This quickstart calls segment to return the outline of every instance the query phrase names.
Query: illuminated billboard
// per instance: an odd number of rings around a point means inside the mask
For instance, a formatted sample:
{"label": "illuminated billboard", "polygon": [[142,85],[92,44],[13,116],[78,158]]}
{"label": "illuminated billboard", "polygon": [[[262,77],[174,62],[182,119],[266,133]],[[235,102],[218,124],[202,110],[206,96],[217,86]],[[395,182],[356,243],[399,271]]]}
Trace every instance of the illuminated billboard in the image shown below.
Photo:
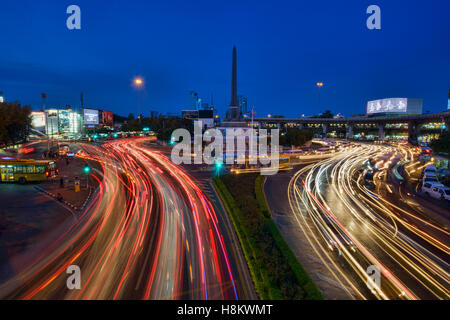
{"label": "illuminated billboard", "polygon": [[99,112],[98,110],[88,109],[83,109],[83,114],[84,124],[87,125],[98,125],[99,123]]}
{"label": "illuminated billboard", "polygon": [[422,114],[422,99],[400,98],[389,98],[387,99],[383,99],[371,101],[367,102],[367,114],[387,113],[388,114]]}
{"label": "illuminated billboard", "polygon": [[104,110],[100,113],[102,113],[102,123],[105,125],[112,125],[113,123],[113,112],[109,111],[104,111]]}
{"label": "illuminated billboard", "polygon": [[45,112],[31,112],[31,123],[32,127],[36,129],[39,128],[45,128],[46,123],[46,119]]}

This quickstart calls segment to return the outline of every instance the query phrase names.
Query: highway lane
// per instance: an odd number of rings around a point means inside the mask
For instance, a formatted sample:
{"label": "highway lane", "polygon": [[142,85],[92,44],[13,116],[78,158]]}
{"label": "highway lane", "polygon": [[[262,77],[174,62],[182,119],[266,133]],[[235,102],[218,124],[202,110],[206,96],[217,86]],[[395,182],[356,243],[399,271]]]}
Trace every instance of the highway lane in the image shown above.
{"label": "highway lane", "polygon": [[[393,191],[388,182],[383,179],[398,161],[412,161],[413,156],[408,148],[371,145],[361,145],[351,150],[338,154],[332,158],[307,166],[296,173],[291,180],[288,190],[289,203],[297,221],[299,230],[307,239],[324,265],[329,265],[335,280],[345,287],[350,287],[360,298],[399,299],[420,299],[449,298],[449,277],[448,252],[449,236],[447,231],[439,226],[427,221],[421,221],[422,225],[412,221],[420,218],[417,212],[400,208],[395,201],[386,198],[380,190],[380,185]],[[380,169],[375,175],[376,187],[374,191],[368,188],[361,168],[366,165],[368,160],[374,160]],[[366,271],[370,265],[376,265],[382,270],[381,288],[372,286],[371,292],[367,292],[368,275]]]}
{"label": "highway lane", "polygon": [[[81,214],[77,223],[57,240],[40,258],[29,266],[24,272],[0,287],[0,296],[4,298],[37,299],[235,299],[239,298],[228,252],[216,214],[210,202],[185,172],[160,153],[151,151],[143,146],[144,139],[112,141],[101,146],[83,145],[83,152],[77,155],[98,162],[102,165],[102,171],[93,172],[93,178],[99,180],[100,186],[91,205]],[[66,284],[67,277],[66,270],[69,265],[80,265],[82,280],[82,290],[68,290]]]}

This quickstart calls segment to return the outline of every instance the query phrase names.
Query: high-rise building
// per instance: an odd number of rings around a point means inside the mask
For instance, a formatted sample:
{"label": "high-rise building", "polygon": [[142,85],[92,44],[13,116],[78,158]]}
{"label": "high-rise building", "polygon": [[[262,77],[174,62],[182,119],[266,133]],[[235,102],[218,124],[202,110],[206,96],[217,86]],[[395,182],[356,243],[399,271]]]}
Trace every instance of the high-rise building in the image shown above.
{"label": "high-rise building", "polygon": [[237,53],[236,46],[233,47],[232,60],[232,75],[231,96],[231,100],[229,108],[227,112],[227,117],[226,115],[227,120],[236,121],[240,119],[239,105],[237,93]]}
{"label": "high-rise building", "polygon": [[190,103],[191,108],[197,110],[201,109],[202,101],[197,92],[193,91],[190,91],[191,102]]}
{"label": "high-rise building", "polygon": [[448,95],[448,111],[450,111],[450,90],[449,88]]}
{"label": "high-rise building", "polygon": [[239,94],[238,99],[240,114],[242,115],[247,114],[249,113],[247,101],[247,97],[243,96],[244,95],[240,95]]}

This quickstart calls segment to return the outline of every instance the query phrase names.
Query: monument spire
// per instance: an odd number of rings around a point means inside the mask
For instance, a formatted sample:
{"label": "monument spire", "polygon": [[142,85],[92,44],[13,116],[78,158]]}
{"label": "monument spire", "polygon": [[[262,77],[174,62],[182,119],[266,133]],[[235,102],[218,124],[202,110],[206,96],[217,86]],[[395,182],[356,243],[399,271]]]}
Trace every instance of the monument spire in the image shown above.
{"label": "monument spire", "polygon": [[227,114],[227,118],[231,120],[239,120],[239,109],[237,93],[237,53],[236,46],[233,46],[232,63],[232,75],[231,96],[231,100],[228,112]]}
{"label": "monument spire", "polygon": [[230,106],[238,106],[237,99],[237,55],[236,46],[233,47],[232,64],[232,82],[231,101]]}

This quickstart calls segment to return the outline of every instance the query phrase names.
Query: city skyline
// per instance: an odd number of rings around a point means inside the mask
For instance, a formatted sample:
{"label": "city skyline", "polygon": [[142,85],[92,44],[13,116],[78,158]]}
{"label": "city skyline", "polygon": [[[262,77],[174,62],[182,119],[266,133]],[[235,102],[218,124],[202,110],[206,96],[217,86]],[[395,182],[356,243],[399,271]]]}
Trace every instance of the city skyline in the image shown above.
{"label": "city skyline", "polygon": [[319,1],[295,0],[163,1],[79,0],[75,1],[2,1],[0,12],[0,177],[0,299],[7,301],[44,300],[53,303],[62,300],[106,301],[113,309],[132,306],[117,302],[144,300],[144,310],[169,318],[288,319],[315,300],[325,305],[343,300],[354,315],[355,301],[392,300],[450,300],[450,34],[450,0],[376,0]]}
{"label": "city skyline", "polygon": [[[272,10],[266,2],[257,5],[248,1],[239,7],[235,2],[224,5],[210,4],[201,1],[189,5],[178,2],[167,4],[139,4],[124,8],[116,3],[78,1],[82,14],[82,29],[74,31],[65,29],[65,5],[51,5],[47,0],[37,4],[28,1],[24,6],[10,3],[5,4],[0,25],[6,31],[2,40],[12,49],[0,52],[0,89],[9,101],[18,101],[37,110],[41,108],[41,92],[47,93],[47,106],[60,107],[68,104],[77,109],[80,105],[80,92],[84,93],[86,107],[107,109],[124,116],[138,113],[137,95],[130,83],[135,76],[143,76],[146,84],[142,92],[142,110],[147,115],[152,111],[178,114],[189,105],[189,91],[196,90],[206,103],[213,92],[216,108],[223,118],[229,105],[231,66],[230,51],[234,44],[239,48],[238,93],[247,96],[249,106],[255,106],[256,116],[265,116],[276,112],[289,117],[317,114],[327,109],[347,115],[364,113],[366,102],[374,99],[403,97],[424,99],[424,111],[439,112],[446,109],[447,103],[450,45],[445,40],[445,28],[427,22],[440,18],[444,26],[450,24],[445,18],[447,2],[438,7],[417,1],[378,2],[383,11],[382,30],[371,31],[365,27],[367,0],[342,8],[328,0],[325,5],[309,4],[295,5],[287,2]],[[323,81],[319,108],[316,81]],[[228,13],[234,22],[225,21],[222,12]]]}

